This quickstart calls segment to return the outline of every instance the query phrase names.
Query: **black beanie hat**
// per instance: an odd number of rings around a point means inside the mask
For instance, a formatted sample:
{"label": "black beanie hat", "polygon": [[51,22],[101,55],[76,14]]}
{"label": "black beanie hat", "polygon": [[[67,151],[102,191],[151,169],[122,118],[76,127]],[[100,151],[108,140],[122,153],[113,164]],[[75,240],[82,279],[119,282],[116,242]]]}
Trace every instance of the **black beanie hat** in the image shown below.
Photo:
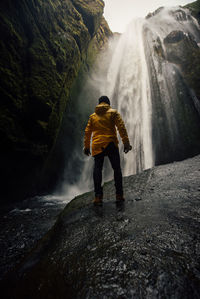
{"label": "black beanie hat", "polygon": [[108,97],[106,96],[101,96],[99,99],[99,104],[103,102],[108,103],[106,104],[110,105],[110,101]]}

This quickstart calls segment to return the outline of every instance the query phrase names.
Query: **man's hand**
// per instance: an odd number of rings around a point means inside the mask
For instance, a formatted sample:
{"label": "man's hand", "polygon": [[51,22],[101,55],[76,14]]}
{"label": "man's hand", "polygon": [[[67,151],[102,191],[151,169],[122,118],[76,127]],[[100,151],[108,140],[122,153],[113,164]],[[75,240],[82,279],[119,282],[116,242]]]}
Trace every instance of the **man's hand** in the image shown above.
{"label": "man's hand", "polygon": [[90,156],[91,155],[90,150],[91,149],[85,148],[84,147],[83,151],[85,155]]}
{"label": "man's hand", "polygon": [[129,152],[132,148],[133,147],[129,144],[131,143],[127,143],[125,144],[124,145],[124,152],[125,154]]}

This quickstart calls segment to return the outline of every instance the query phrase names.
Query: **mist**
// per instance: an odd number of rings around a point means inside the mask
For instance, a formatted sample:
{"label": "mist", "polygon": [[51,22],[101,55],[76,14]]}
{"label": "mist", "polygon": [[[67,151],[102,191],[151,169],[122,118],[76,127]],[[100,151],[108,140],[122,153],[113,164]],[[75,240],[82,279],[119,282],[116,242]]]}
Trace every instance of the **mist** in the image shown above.
{"label": "mist", "polygon": [[[66,149],[74,139],[73,154],[68,152],[66,159],[65,171],[58,189],[60,194],[66,194],[68,199],[93,189],[93,181],[92,177],[93,167],[93,158],[83,156],[83,145],[84,131],[90,114],[94,112],[95,107],[98,103],[98,98],[102,95],[106,95],[110,98],[112,107],[120,112],[125,123],[133,149],[130,153],[124,156],[122,143],[118,135],[121,160],[121,164],[123,176],[135,174],[152,167],[156,164],[172,161],[179,158],[176,154],[183,145],[182,130],[187,130],[186,126],[178,116],[178,107],[188,105],[187,98],[190,102],[190,91],[183,81],[179,69],[173,64],[166,64],[165,60],[155,54],[155,47],[160,47],[163,58],[166,54],[163,39],[173,30],[183,30],[196,37],[196,42],[199,42],[198,23],[190,15],[189,11],[176,8],[171,9],[167,8],[162,10],[152,18],[133,20],[129,25],[125,33],[110,40],[108,46],[100,55],[78,95],[75,93],[69,106],[71,107],[67,116],[67,127],[72,111],[76,111],[76,119],[70,129],[71,141],[68,136]],[[105,158],[103,177],[104,182],[113,179],[113,173],[110,165]],[[181,91],[174,86],[175,81],[182,87]],[[157,127],[157,120],[162,118],[162,123]],[[153,91],[159,89],[159,96]],[[158,111],[161,104],[163,111]],[[181,140],[179,145],[177,141],[177,137]]]}

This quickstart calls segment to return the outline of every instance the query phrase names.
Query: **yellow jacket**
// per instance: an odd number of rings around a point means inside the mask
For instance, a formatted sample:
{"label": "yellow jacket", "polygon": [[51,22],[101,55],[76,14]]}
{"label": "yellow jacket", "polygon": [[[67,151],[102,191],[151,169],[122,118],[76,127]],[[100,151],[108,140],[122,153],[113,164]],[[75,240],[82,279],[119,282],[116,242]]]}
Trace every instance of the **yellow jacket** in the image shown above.
{"label": "yellow jacket", "polygon": [[129,143],[129,139],[127,133],[124,123],[120,115],[117,111],[113,109],[106,103],[103,102],[96,106],[95,111],[92,115],[90,115],[88,123],[85,130],[84,147],[90,149],[90,140],[92,134],[92,157],[102,152],[110,142],[114,142],[117,147],[118,145],[118,141],[116,129],[117,128],[124,144]]}

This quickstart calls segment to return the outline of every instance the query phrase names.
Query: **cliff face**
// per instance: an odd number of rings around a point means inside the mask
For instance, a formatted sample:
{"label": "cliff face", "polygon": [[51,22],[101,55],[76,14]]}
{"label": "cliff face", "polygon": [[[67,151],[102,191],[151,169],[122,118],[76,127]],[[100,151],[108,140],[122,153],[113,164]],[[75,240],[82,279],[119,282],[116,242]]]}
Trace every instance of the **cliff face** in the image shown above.
{"label": "cliff face", "polygon": [[[197,44],[192,35],[184,33],[183,31],[172,31],[164,40],[166,48],[167,56],[168,61],[177,64],[181,69],[184,79],[193,90],[194,90],[196,95],[198,99],[197,104],[197,108],[200,114],[200,87],[199,83],[200,83],[199,79],[200,73],[200,49]],[[200,31],[199,33],[199,39],[200,37]]]}
{"label": "cliff face", "polygon": [[180,160],[198,154],[200,150],[200,80],[200,50],[199,46],[200,38],[200,28],[197,21],[191,15],[189,10],[180,7],[168,11],[163,8],[158,9],[155,13],[147,16],[148,21],[151,25],[155,25],[154,21],[158,18],[160,23],[162,23],[161,16],[169,18],[169,22],[165,22],[163,32],[155,37],[146,25],[144,34],[146,38],[146,55],[150,74],[152,101],[152,137],[155,156],[155,164],[158,165],[176,160]]}
{"label": "cliff face", "polygon": [[[185,32],[179,31],[173,31],[166,37],[164,41],[167,51],[167,59],[171,62],[179,65],[181,69],[184,78],[189,85],[194,91],[196,95],[198,100],[197,104],[197,108],[200,115],[200,79],[199,81],[200,75],[200,47],[199,49],[200,41],[200,30],[194,32],[197,38],[198,43],[194,40],[194,36],[186,34]],[[192,15],[197,21],[200,25],[200,0],[195,1],[183,7],[189,9]],[[182,15],[182,19],[186,21],[186,15]]]}
{"label": "cliff face", "polygon": [[185,6],[187,8],[189,8],[193,16],[198,20],[198,21],[200,25],[200,0],[198,0],[196,1],[191,3]]}
{"label": "cliff face", "polygon": [[68,100],[71,88],[81,68],[85,65],[86,72],[111,33],[106,22],[102,17],[104,5],[103,0],[67,0],[63,1],[59,0],[54,1],[48,0],[26,0],[18,1],[10,0],[6,1],[2,0],[0,5],[1,35],[0,48],[1,86],[0,84],[1,96],[0,131],[1,148],[0,153],[0,160],[3,179],[1,192],[8,194],[10,189],[25,197],[36,188],[36,184],[47,158],[54,145]]}
{"label": "cliff face", "polygon": [[[189,83],[194,90],[196,94],[199,101],[198,102],[199,115],[200,113],[200,79],[199,81],[200,75],[200,48],[194,45],[192,50],[190,51],[188,56],[184,63],[183,62],[183,67],[182,67],[185,78]],[[191,14],[195,17],[199,24],[200,26],[200,0],[198,0],[194,2],[187,5],[186,6],[191,12]],[[200,31],[199,34],[199,42],[198,46],[200,43]]]}

